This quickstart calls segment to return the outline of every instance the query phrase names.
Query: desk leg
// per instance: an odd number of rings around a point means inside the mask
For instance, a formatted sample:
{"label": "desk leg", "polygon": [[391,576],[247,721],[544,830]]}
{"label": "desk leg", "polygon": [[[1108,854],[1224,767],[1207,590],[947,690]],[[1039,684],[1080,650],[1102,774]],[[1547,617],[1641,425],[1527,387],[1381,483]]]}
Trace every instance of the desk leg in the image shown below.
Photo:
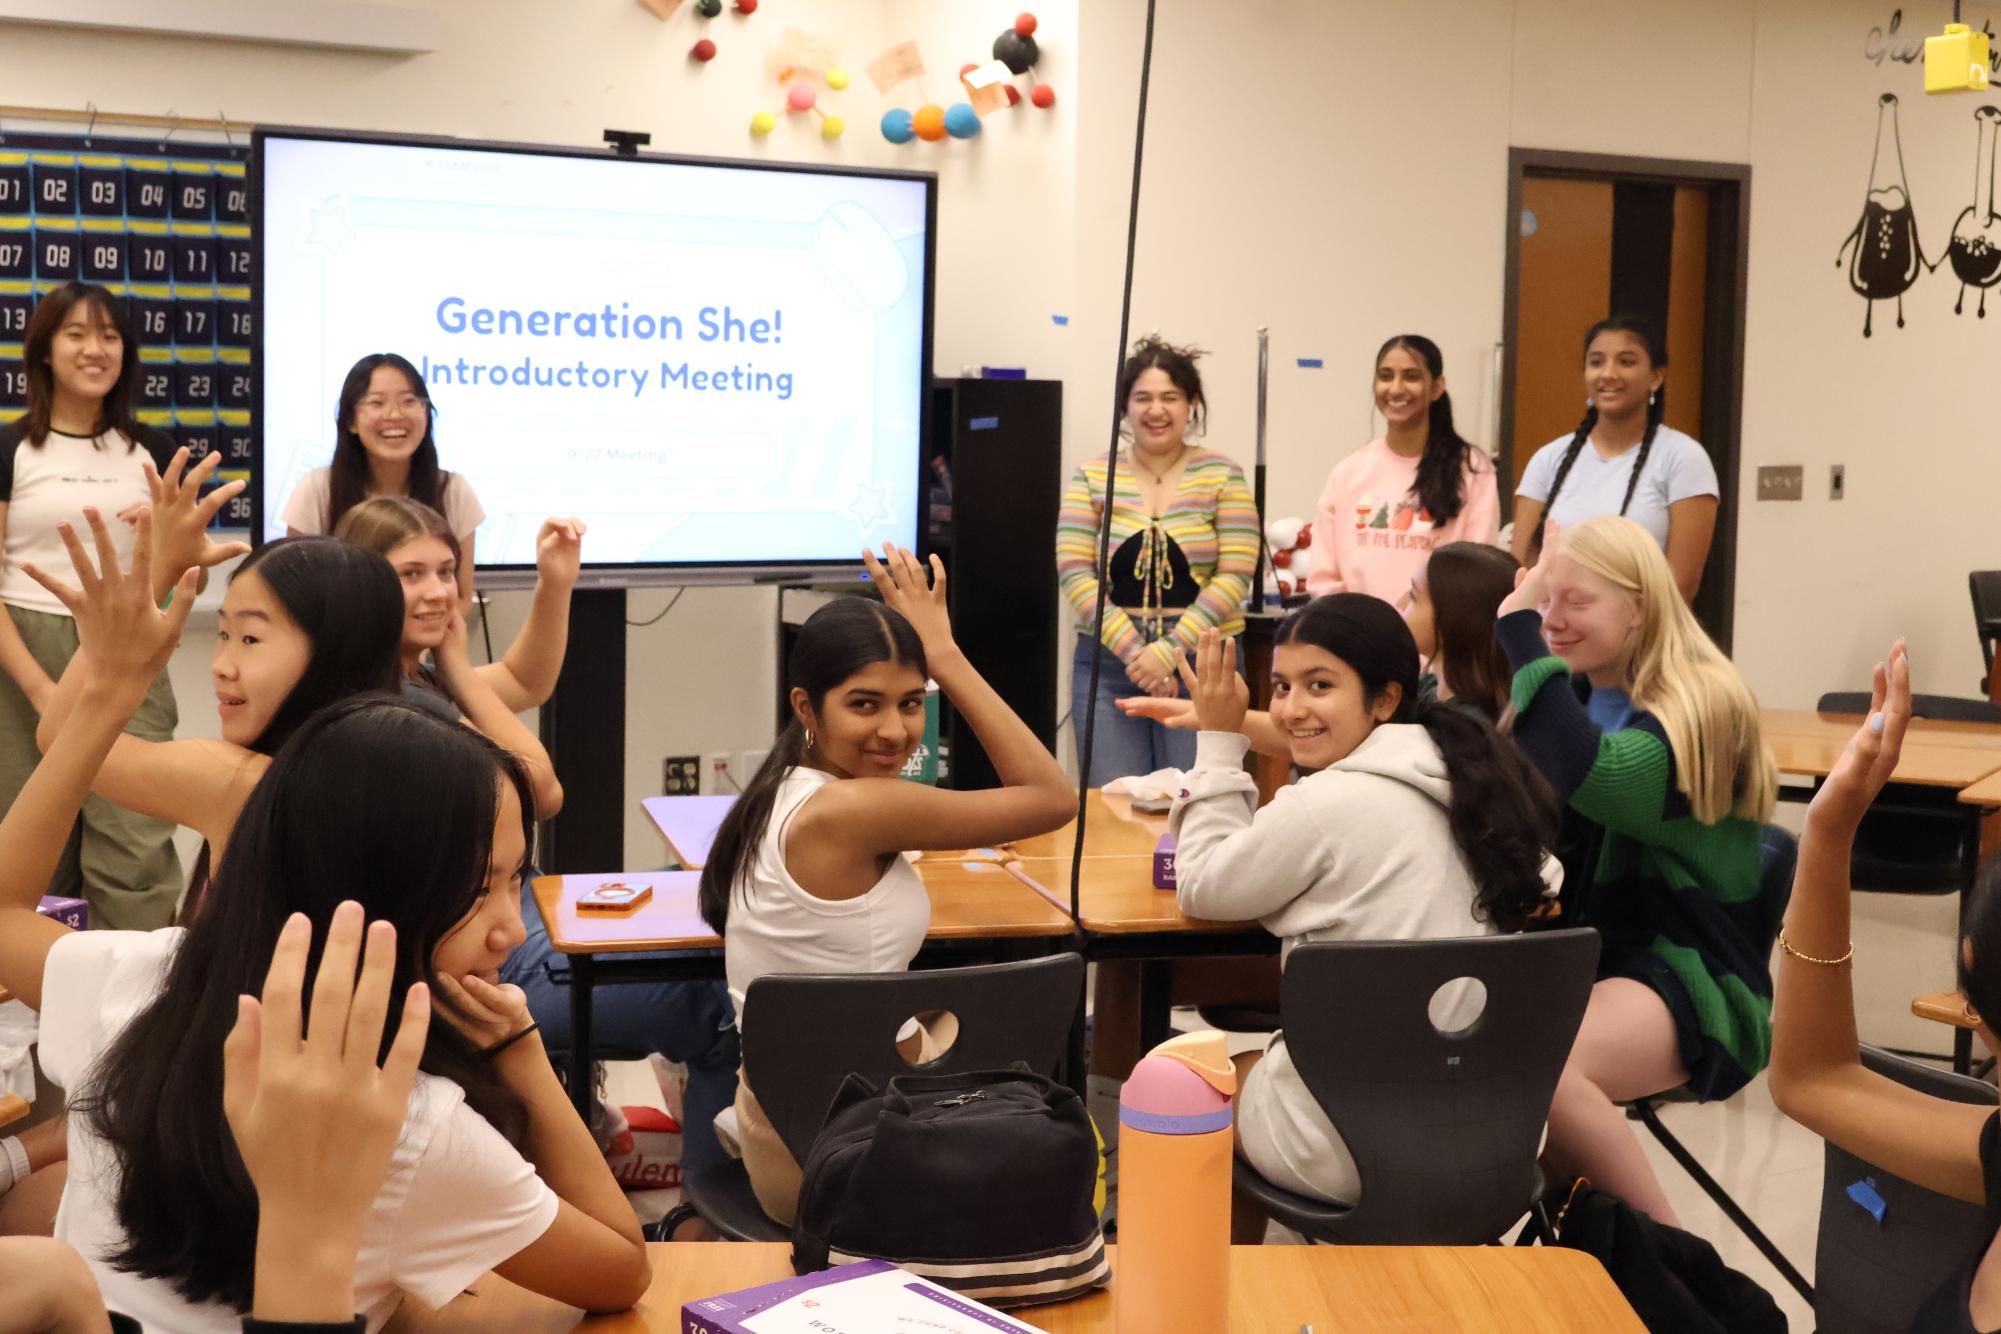
{"label": "desk leg", "polygon": [[1955,1074],[1970,1076],[1972,1072],[1972,1034],[1970,1029],[1955,1027],[1953,1033],[1952,1068]]}
{"label": "desk leg", "polygon": [[570,1029],[569,1090],[573,1103],[586,1126],[590,1126],[594,1112],[595,1092],[593,1050],[594,957],[587,954],[570,955],[571,1018]]}
{"label": "desk leg", "polygon": [[1172,973],[1174,961],[1166,959],[1149,959],[1140,962],[1140,1053],[1142,1057],[1171,1036]]}

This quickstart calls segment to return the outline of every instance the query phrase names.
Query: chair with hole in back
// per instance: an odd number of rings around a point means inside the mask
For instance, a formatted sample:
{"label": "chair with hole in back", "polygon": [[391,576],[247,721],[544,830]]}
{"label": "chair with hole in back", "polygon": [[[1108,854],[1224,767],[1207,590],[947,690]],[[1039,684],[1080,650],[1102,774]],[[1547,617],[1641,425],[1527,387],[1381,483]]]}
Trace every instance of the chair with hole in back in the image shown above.
{"label": "chair with hole in back", "polygon": [[1969,588],[1977,634],[1983,655],[1984,674],[1977,687],[1982,695],[1989,695],[1996,641],[2001,639],[2001,571],[1989,570],[1969,572]]}
{"label": "chair with hole in back", "polygon": [[[1813,1310],[1820,1334],[1900,1334],[1912,1328],[1918,1310],[1985,1236],[1985,1208],[1933,1192],[1894,1175],[1829,1143],[1825,1146]],[[1865,1045],[1860,1054],[1866,1068],[1925,1094],[1951,1101],[1993,1107],[1997,1096],[1993,1085],[1919,1064]]]}
{"label": "chair with hole in back", "polygon": [[[1629,1118],[1640,1122],[1792,1287],[1808,1302],[1814,1301],[1814,1291],[1798,1270],[1661,1120],[1658,1109],[1662,1103],[1698,1101],[1684,1089],[1675,1089],[1624,1103]],[[1797,857],[1798,842],[1787,830],[1769,825],[1762,828],[1759,908],[1761,938],[1755,943],[1760,957],[1770,957],[1789,900]]]}
{"label": "chair with hole in back", "polygon": [[[1315,1241],[1349,1244],[1477,1244],[1494,1242],[1529,1212],[1540,1189],[1538,1154],[1556,1082],[1572,1047],[1595,977],[1600,941],[1595,930],[1577,928],[1528,934],[1412,941],[1302,943],[1287,958],[1281,998],[1285,1042],[1299,1075],[1353,1154],[1361,1195],[1354,1205],[1328,1203],[1274,1187],[1240,1157],[1234,1163],[1234,1186],[1275,1220]],[[1467,1028],[1448,1035],[1434,1026],[1428,1011],[1435,991],[1469,976],[1485,986],[1485,1008]]]}
{"label": "chair with hole in back", "polygon": [[[804,1165],[832,1101],[849,1073],[860,1074],[881,1087],[896,1075],[914,1072],[895,1047],[898,1030],[916,1014],[945,1011],[957,1017],[957,1038],[941,1057],[923,1067],[925,1075],[1004,1069],[1019,1061],[1037,1074],[1056,1076],[1066,1053],[1073,1021],[1082,1003],[1085,968],[1081,955],[1066,953],[1021,961],[915,972],[825,975],[771,975],[755,980],[745,994],[742,1026],[744,1073],[770,1123],[797,1160]],[[685,1204],[665,1218],[656,1233],[664,1238],[692,1212],[729,1240],[787,1241],[792,1233],[761,1211],[742,1163],[731,1158],[684,1183]]]}

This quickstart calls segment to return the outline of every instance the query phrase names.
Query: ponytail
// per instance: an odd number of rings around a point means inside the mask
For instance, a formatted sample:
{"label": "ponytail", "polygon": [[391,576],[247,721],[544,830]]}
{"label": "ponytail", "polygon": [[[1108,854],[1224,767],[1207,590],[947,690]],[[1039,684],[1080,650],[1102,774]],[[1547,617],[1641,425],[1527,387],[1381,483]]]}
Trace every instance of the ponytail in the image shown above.
{"label": "ponytail", "polygon": [[748,880],[757,852],[768,829],[778,789],[789,771],[804,761],[805,728],[794,718],[782,729],[769,752],[723,820],[717,832],[709,856],[699,875],[698,906],[702,919],[719,935],[724,935],[734,890]]}
{"label": "ponytail", "polygon": [[1542,531],[1548,515],[1553,509],[1558,495],[1595,427],[1599,418],[1596,407],[1593,403],[1587,409],[1561,459],[1552,482],[1550,490],[1543,503],[1543,520],[1539,522],[1536,537],[1536,546],[1540,546]]}
{"label": "ponytail", "polygon": [[1507,933],[1522,930],[1543,904],[1546,886],[1541,866],[1557,839],[1561,808],[1551,787],[1517,747],[1485,720],[1450,704],[1411,700],[1393,720],[1422,725],[1443,759],[1450,786],[1448,824],[1475,886],[1474,915]]}
{"label": "ponytail", "polygon": [[1631,504],[1656,436],[1665,414],[1665,386],[1651,394],[1646,416],[1645,432],[1631,472],[1619,514],[1625,516]]}

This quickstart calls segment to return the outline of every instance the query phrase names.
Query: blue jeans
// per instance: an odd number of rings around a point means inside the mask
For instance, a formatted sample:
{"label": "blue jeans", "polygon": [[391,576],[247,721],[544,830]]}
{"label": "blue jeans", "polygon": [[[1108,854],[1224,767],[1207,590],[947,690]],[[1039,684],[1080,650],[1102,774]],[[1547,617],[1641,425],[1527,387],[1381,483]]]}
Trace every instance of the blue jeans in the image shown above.
{"label": "blue jeans", "polygon": [[[713,1128],[714,1117],[734,1101],[741,1055],[732,1006],[723,981],[613,984],[599,987],[593,997],[593,1045],[643,1054],[655,1052],[686,1065],[688,1072],[683,1123],[683,1169],[689,1177],[724,1159]],[[552,982],[544,965],[557,958],[531,892],[523,885],[521,914],[528,933],[524,944],[512,952],[501,971],[502,980],[521,986],[553,1061],[568,1052],[571,1010],[569,985]]]}
{"label": "blue jeans", "polygon": [[[1163,767],[1192,768],[1195,756],[1196,732],[1169,728],[1150,720],[1127,716],[1116,707],[1117,699],[1144,696],[1145,692],[1131,682],[1119,657],[1082,633],[1078,636],[1073,661],[1071,717],[1081,765],[1084,720],[1096,712],[1092,762],[1084,785],[1097,788],[1117,777],[1147,774]],[[1094,650],[1100,662],[1100,679],[1095,702],[1089,695],[1089,675]]]}

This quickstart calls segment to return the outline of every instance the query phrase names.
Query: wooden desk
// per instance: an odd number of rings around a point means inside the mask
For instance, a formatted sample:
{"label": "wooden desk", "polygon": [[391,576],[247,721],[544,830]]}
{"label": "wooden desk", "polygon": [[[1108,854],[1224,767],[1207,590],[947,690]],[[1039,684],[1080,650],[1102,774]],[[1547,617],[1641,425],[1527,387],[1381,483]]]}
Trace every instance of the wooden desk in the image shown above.
{"label": "wooden desk", "polygon": [[1915,997],[1911,1004],[1911,1011],[1915,1016],[1950,1026],[1958,1030],[1973,1030],[1979,1020],[1964,996],[1956,991],[1925,994]]}
{"label": "wooden desk", "polygon": [[[1174,891],[1156,889],[1152,883],[1153,861],[1151,851],[1144,857],[1087,855],[1080,869],[1079,892],[1080,925],[1088,932],[1119,935],[1152,932],[1228,932],[1245,930],[1246,923],[1214,921],[1187,916],[1179,910]],[[1008,866],[1016,875],[1036,886],[1067,911],[1071,857],[1067,854],[1061,857],[1019,857]]]}
{"label": "wooden desk", "polygon": [[[1306,1322],[1319,1334],[1353,1331],[1398,1331],[1415,1334],[1458,1329],[1494,1334],[1552,1334],[1565,1330],[1598,1334],[1641,1334],[1644,1328],[1600,1264],[1584,1253],[1560,1248],[1462,1247],[1265,1246],[1232,1248],[1230,1330],[1245,1334],[1291,1334]],[[683,1303],[790,1276],[789,1249],[785,1244],[679,1243],[651,1245],[654,1284],[634,1312],[594,1318],[488,1275],[441,1311],[431,1314],[406,1301],[383,1334],[678,1334]],[[1050,1334],[1113,1334],[1113,1295],[1107,1290],[1055,1305],[1024,1308],[1015,1317]]]}
{"label": "wooden desk", "polygon": [[[1167,814],[1150,815],[1133,812],[1130,797],[1106,795],[1095,789],[1090,793],[1085,854],[1087,858],[1109,856],[1143,856],[1150,859],[1158,842],[1168,829]],[[1055,832],[1010,843],[1009,850],[1019,858],[1060,858],[1067,862],[1072,855],[1077,833],[1074,819]],[[1066,903],[1068,878],[1066,872],[1064,879]]]}
{"label": "wooden desk", "polygon": [[662,837],[670,854],[686,869],[699,870],[705,865],[719,825],[736,800],[734,794],[647,797],[642,800],[642,807]]}
{"label": "wooden desk", "polygon": [[[601,981],[687,980],[722,976],[721,940],[701,918],[697,906],[699,871],[543,875],[530,885],[552,947],[569,961],[570,1010],[569,1087],[587,1120],[595,1085],[592,1075],[593,988]],[[1074,928],[1066,910],[999,862],[926,860],[916,864],[932,900],[932,918],[926,942],[961,942],[1000,939],[1069,937]],[[606,881],[653,885],[653,896],[636,910],[625,914],[579,914],[574,905],[579,894]]]}
{"label": "wooden desk", "polygon": [[[2001,727],[1984,724],[1944,722],[1920,719],[1912,721],[1892,781],[1917,786],[1963,789],[2001,770]],[[1829,774],[1862,720],[1862,715],[1821,714],[1802,710],[1762,710],[1760,730],[1782,773],[1819,778]]]}

